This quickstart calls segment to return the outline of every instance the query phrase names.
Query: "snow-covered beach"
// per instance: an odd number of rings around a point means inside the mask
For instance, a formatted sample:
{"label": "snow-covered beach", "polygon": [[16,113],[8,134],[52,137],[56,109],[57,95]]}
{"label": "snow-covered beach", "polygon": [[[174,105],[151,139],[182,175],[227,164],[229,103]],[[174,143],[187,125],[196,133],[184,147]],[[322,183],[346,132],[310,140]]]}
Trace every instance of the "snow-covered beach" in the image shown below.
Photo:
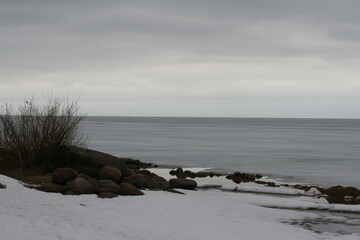
{"label": "snow-covered beach", "polygon": [[[145,196],[122,196],[111,199],[101,199],[93,195],[67,196],[55,193],[46,193],[24,187],[21,183],[13,179],[0,174],[0,182],[6,185],[6,189],[0,189],[0,221],[2,226],[1,239],[7,240],[60,239],[235,239],[360,239],[360,205],[351,205],[329,204],[325,200],[302,196],[293,192],[295,196],[287,197],[277,194],[284,193],[291,195],[291,190],[284,188],[277,189],[273,194],[261,194],[241,192],[223,191],[235,187],[245,190],[252,189],[257,192],[266,191],[266,187],[254,187],[253,183],[244,183],[237,185],[230,182],[226,183],[220,178],[209,178],[198,180],[198,186],[221,183],[223,189],[214,189],[193,191],[183,190],[184,195],[160,191],[145,191]],[[158,174],[168,178],[164,169],[152,169]],[[316,227],[319,222],[324,226]]]}

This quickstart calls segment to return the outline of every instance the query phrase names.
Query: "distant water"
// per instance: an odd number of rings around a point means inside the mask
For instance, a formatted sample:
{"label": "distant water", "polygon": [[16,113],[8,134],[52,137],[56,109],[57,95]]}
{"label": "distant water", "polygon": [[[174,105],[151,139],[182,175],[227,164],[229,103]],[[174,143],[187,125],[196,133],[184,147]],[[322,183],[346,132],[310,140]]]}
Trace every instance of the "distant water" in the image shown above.
{"label": "distant water", "polygon": [[89,147],[119,156],[136,158],[146,162],[161,164],[194,167],[212,167],[218,170],[230,172],[239,171],[259,173],[287,180],[326,185],[340,184],[360,187],[360,120],[342,119],[288,119],[256,118],[166,118],[144,117],[87,117],[85,121],[85,131],[89,138]]}

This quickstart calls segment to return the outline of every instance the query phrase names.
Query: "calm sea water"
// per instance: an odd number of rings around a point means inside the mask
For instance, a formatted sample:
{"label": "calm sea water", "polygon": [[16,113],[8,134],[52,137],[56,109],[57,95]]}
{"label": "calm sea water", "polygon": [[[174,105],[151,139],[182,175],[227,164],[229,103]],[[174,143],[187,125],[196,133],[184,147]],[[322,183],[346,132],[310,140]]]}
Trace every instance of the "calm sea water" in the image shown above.
{"label": "calm sea water", "polygon": [[339,184],[360,187],[360,120],[342,119],[281,119],[259,118],[164,118],[142,117],[87,117],[85,121],[85,131],[89,139],[89,147],[119,156],[136,158],[146,162],[151,162],[159,164],[195,167],[209,167],[228,172],[239,171],[259,173],[287,180],[326,185]]}

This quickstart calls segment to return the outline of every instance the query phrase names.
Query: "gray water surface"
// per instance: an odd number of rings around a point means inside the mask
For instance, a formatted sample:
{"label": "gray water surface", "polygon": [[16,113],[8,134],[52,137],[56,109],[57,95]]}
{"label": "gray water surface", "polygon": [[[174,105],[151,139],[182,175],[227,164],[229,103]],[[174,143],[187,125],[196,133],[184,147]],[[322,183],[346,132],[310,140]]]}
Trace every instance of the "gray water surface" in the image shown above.
{"label": "gray water surface", "polygon": [[91,148],[119,156],[137,158],[143,161],[169,165],[176,165],[192,167],[211,167],[224,171],[243,171],[264,174],[288,180],[325,185],[339,184],[360,187],[360,119],[314,119],[250,118],[173,118],[141,117],[87,117],[85,121],[85,131],[89,138],[89,144]]}

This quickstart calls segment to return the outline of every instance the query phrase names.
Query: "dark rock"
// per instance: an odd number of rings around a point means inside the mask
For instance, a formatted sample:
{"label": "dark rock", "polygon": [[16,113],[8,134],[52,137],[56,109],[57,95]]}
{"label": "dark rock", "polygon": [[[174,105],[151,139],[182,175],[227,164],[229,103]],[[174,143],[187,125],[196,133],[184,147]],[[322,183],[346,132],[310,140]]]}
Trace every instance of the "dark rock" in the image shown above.
{"label": "dark rock", "polygon": [[98,195],[99,198],[104,198],[102,199],[106,198],[110,198],[108,199],[118,197],[118,195],[112,192],[103,192]]}
{"label": "dark rock", "polygon": [[64,185],[71,180],[72,180],[76,178],[78,174],[76,170],[69,168],[59,168],[55,170],[52,176],[52,182],[56,184]]}
{"label": "dark rock", "polygon": [[146,188],[153,190],[165,190],[169,188],[169,183],[163,178],[157,175],[146,170],[144,171],[139,171],[139,173],[140,173],[144,176],[145,180],[143,187]]}
{"label": "dark rock", "polygon": [[110,192],[115,194],[119,194],[120,188],[120,186],[118,189],[114,188],[100,187],[98,188],[97,189],[96,194],[104,193],[106,192]]}
{"label": "dark rock", "polygon": [[63,193],[63,195],[78,195],[74,193],[75,192],[69,191],[65,191],[67,192]]}
{"label": "dark rock", "polygon": [[188,177],[193,179],[196,178],[196,173],[192,172],[188,175]]}
{"label": "dark rock", "polygon": [[186,179],[187,177],[188,176],[184,173],[178,173],[177,172],[176,177],[182,179]]}
{"label": "dark rock", "polygon": [[209,177],[213,178],[215,175],[215,173],[214,172],[210,172],[209,175]]}
{"label": "dark rock", "polygon": [[99,179],[106,179],[113,180],[115,182],[120,183],[122,175],[121,171],[118,169],[114,167],[110,166],[105,166],[101,168],[99,175]]}
{"label": "dark rock", "polygon": [[57,184],[49,182],[41,184],[41,186],[38,190],[44,191],[45,192],[62,193],[64,192],[64,186],[62,185]]}
{"label": "dark rock", "polygon": [[183,169],[180,167],[176,169],[176,173],[183,173]]}
{"label": "dark rock", "polygon": [[124,182],[120,184],[120,195],[129,195],[133,196],[140,195],[144,195],[144,193],[140,190],[134,186],[130,184],[126,183],[124,183]]}
{"label": "dark rock", "polygon": [[189,179],[170,179],[169,182],[171,188],[177,188],[193,190],[194,189],[197,187],[197,182],[193,180]]}
{"label": "dark rock", "polygon": [[1,182],[0,185],[0,189],[5,189],[6,187],[6,185],[2,184]]}
{"label": "dark rock", "polygon": [[262,178],[262,175],[258,174],[257,174],[254,176],[258,179]]}
{"label": "dark rock", "polygon": [[209,173],[205,172],[197,172],[196,175],[196,177],[200,178],[204,178],[209,176]]}
{"label": "dark rock", "polygon": [[240,184],[242,182],[243,178],[242,179],[241,175],[233,175],[232,177],[232,181],[237,184]]}
{"label": "dark rock", "polygon": [[177,174],[176,170],[170,170],[169,174],[172,176],[175,176]]}
{"label": "dark rock", "polygon": [[94,189],[95,190],[93,186],[89,181],[82,178],[77,178],[67,183],[66,188],[67,191],[70,191],[77,195],[82,194],[90,194],[94,193]]}
{"label": "dark rock", "polygon": [[80,173],[76,176],[79,178],[82,178],[86,180],[90,180],[91,178],[91,177],[84,173]]}
{"label": "dark rock", "polygon": [[319,189],[320,192],[324,194],[327,194],[329,198],[342,198],[342,199],[346,196],[351,196],[355,198],[359,196],[360,196],[360,190],[356,188],[352,187],[345,187],[341,186],[337,185],[339,186],[334,186],[326,189],[320,188]]}
{"label": "dark rock", "polygon": [[99,186],[98,191],[100,192],[104,192],[105,190],[110,192],[117,193],[120,191],[120,185],[111,180],[105,179],[103,180],[98,180],[97,182]]}
{"label": "dark rock", "polygon": [[123,182],[128,183],[138,188],[143,188],[145,183],[145,179],[144,175],[140,174],[136,174],[131,176],[130,176],[123,179]]}
{"label": "dark rock", "polygon": [[139,171],[138,172],[138,173],[143,175],[152,176],[152,173],[148,170],[141,170]]}
{"label": "dark rock", "polygon": [[104,166],[110,166],[114,167],[118,169],[122,172],[123,177],[131,176],[133,172],[129,169],[125,163],[126,158],[119,158],[112,155],[101,152],[83,148],[79,148],[69,147],[64,146],[62,151],[62,155],[58,157],[55,162],[61,167],[68,167],[72,168],[76,170],[80,173],[84,173],[92,177],[98,178],[100,169]]}

